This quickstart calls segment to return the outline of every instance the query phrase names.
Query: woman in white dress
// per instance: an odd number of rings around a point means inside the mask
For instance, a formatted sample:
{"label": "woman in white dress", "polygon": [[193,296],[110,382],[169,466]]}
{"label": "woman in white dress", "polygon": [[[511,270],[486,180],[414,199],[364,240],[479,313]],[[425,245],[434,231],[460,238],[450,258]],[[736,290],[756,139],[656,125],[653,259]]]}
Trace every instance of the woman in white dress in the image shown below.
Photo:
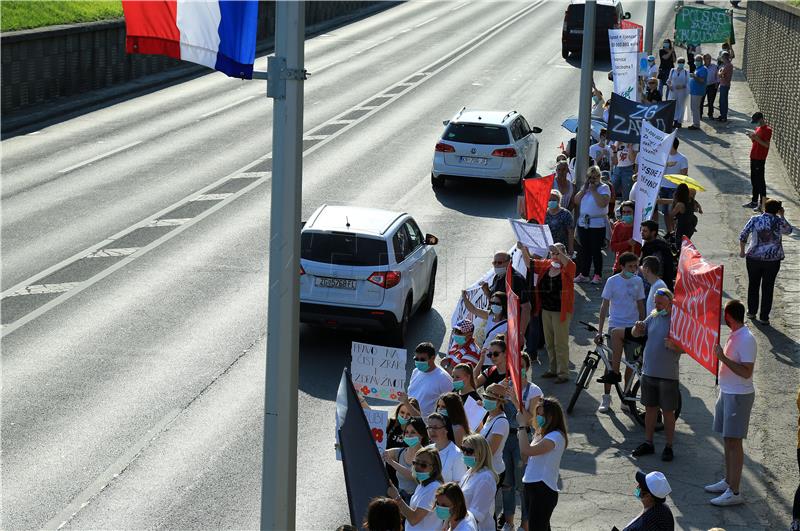
{"label": "woman in white dress", "polygon": [[477,523],[478,531],[495,531],[495,522],[493,516],[498,477],[494,470],[492,463],[492,452],[485,438],[478,434],[472,434],[465,437],[462,442],[463,458],[468,470],[460,482],[460,486],[465,498],[467,510],[473,515]]}
{"label": "woman in white dress", "polygon": [[676,100],[676,107],[674,117],[674,127],[681,128],[688,96],[688,89],[689,73],[686,67],[686,59],[682,57],[677,60],[675,68],[671,69],[667,81],[667,85],[669,89],[670,99]]}

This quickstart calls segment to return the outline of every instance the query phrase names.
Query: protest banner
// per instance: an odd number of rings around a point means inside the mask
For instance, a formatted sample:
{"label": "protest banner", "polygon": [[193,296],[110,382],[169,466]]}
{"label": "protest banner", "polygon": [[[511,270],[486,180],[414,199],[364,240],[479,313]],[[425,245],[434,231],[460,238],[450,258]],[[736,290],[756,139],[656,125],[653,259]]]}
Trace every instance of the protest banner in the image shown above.
{"label": "protest banner", "polygon": [[511,279],[512,277],[512,265],[509,264],[506,276],[506,287],[508,316],[507,321],[507,336],[506,346],[508,371],[511,377],[513,387],[520,404],[522,403],[522,392],[521,361],[520,347],[524,330],[521,329],[520,318],[520,303],[518,295],[512,289]]}
{"label": "protest banner", "polygon": [[341,455],[351,523],[360,529],[371,500],[376,497],[385,496],[390,483],[382,457],[377,447],[368,422],[352,382],[349,370],[345,367],[340,381],[336,401],[336,418],[338,449]]}
{"label": "protest banner", "polygon": [[385,431],[388,423],[388,411],[377,409],[364,409],[364,413],[367,419],[371,434],[375,442],[378,449],[382,454],[386,449],[386,435]]}
{"label": "protest banner", "polygon": [[620,23],[620,29],[636,29],[638,32],[639,41],[638,39],[638,52],[643,52],[643,38],[644,28],[640,25],[630,21],[631,20],[622,20]]}
{"label": "protest banner", "polygon": [[719,344],[721,319],[722,288],[724,272],[722,265],[715,265],[705,260],[689,239],[684,236],[682,244],[675,284],[675,290],[672,308],[669,337],[694,359],[713,374],[717,375],[718,364],[714,352],[715,346]]}
{"label": "protest banner", "polygon": [[478,404],[476,400],[470,396],[464,404],[464,408],[468,423],[471,431],[475,432],[485,416],[487,412],[482,406]]}
{"label": "protest banner", "polygon": [[398,402],[397,392],[406,390],[406,371],[407,353],[404,349],[352,342],[351,349],[351,370],[354,385],[365,396]]}
{"label": "protest banner", "polygon": [[610,53],[613,75],[613,93],[628,99],[639,100],[638,87],[638,30],[634,29],[608,29]]}
{"label": "protest banner", "polygon": [[637,187],[635,198],[634,223],[633,239],[642,244],[641,233],[638,229],[643,221],[650,219],[654,209],[663,177],[665,167],[676,133],[674,132],[667,134],[645,121],[642,126],[642,131],[639,143],[640,149],[637,159],[638,166]]}
{"label": "protest banner", "polygon": [[534,254],[540,257],[546,257],[549,252],[549,248],[554,243],[550,229],[548,225],[539,225],[530,223],[526,223],[518,220],[508,219],[517,240],[523,244]]}
{"label": "protest banner", "polygon": [[642,122],[649,122],[658,129],[670,133],[673,129],[672,125],[675,111],[675,100],[651,104],[639,103],[622,97],[617,94],[612,94],[609,112],[608,133],[609,139],[630,143],[636,143],[640,141]]}
{"label": "protest banner", "polygon": [[538,223],[543,223],[547,208],[547,203],[554,183],[555,173],[547,176],[539,178],[530,178],[523,181],[524,192],[523,196],[524,200],[526,220],[534,220]]}
{"label": "protest banner", "polygon": [[675,22],[675,43],[687,44],[718,43],[728,42],[730,45],[735,43],[732,20],[732,11],[725,9],[719,8],[692,6],[684,6],[676,13]]}

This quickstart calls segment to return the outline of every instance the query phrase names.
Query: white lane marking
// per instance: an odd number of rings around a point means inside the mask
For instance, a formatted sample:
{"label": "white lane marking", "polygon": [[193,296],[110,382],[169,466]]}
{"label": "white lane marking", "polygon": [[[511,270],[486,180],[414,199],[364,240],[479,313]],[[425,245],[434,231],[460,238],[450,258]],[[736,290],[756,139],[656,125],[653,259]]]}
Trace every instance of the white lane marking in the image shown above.
{"label": "white lane marking", "polygon": [[73,499],[72,502],[41,528],[50,531],[58,530],[68,523],[74,516],[126,469],[135,458],[140,454],[142,450],[177,418],[181,411],[180,409],[174,409],[167,414],[122,455],[116,460],[99,476]]}
{"label": "white lane marking", "polygon": [[69,282],[67,283],[44,284],[28,286],[13,293],[9,296],[14,297],[28,295],[48,294],[57,293],[65,293],[81,283],[79,282]]}
{"label": "white lane marking", "polygon": [[86,256],[86,258],[98,258],[117,257],[128,256],[133,254],[140,249],[138,247],[134,247],[130,248],[107,248],[99,250],[93,253]]}
{"label": "white lane marking", "polygon": [[351,123],[355,121],[356,120],[348,119],[346,120],[334,120],[327,122],[329,126],[330,125],[346,125]]}
{"label": "white lane marking", "polygon": [[575,70],[576,68],[572,66],[568,65],[560,64],[557,64],[553,65],[549,65],[555,68],[567,69],[571,70]]}
{"label": "white lane marking", "polygon": [[151,222],[147,227],[162,227],[179,226],[183,225],[188,222],[193,218],[174,218],[172,219],[158,219]]}
{"label": "white lane marking", "polygon": [[240,100],[224,106],[220,108],[210,112],[201,115],[200,118],[203,119],[225,111],[231,108],[251,100],[257,97],[257,95],[254,95],[247,97]]}
{"label": "white lane marking", "polygon": [[303,140],[323,140],[329,137],[331,135],[305,135],[304,137],[303,135]]}
{"label": "white lane marking", "polygon": [[374,105],[372,106],[363,106],[357,107],[354,109],[352,110],[372,110],[380,108],[382,106],[378,106]]}
{"label": "white lane marking", "polygon": [[468,2],[465,2],[455,7],[450,10],[452,12],[460,9],[468,4]]}
{"label": "white lane marking", "polygon": [[196,197],[192,200],[193,202],[202,201],[216,201],[224,199],[233,194],[231,193],[219,193],[215,194],[204,194]]}
{"label": "white lane marking", "polygon": [[144,141],[136,141],[108,152],[86,160],[74,165],[58,171],[58,173],[63,174],[69,172],[110,156],[133,147],[137,145],[142,143]]}
{"label": "white lane marking", "polygon": [[414,28],[418,28],[423,26],[437,19],[439,17],[435,16],[420,23],[412,27]]}
{"label": "white lane marking", "polygon": [[270,177],[272,173],[271,171],[265,171],[261,172],[243,172],[236,175],[230,179],[251,179],[265,177]]}
{"label": "white lane marking", "polygon": [[399,31],[398,34],[398,35],[406,33],[412,30],[410,29],[412,28],[406,28],[404,29]]}

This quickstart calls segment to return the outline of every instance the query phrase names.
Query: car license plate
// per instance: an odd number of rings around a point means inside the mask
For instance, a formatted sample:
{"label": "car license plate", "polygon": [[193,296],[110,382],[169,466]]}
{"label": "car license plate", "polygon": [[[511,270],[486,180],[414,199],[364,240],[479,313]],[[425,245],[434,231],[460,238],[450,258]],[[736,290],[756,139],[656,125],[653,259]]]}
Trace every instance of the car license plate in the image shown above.
{"label": "car license plate", "polygon": [[315,280],[315,285],[319,287],[355,290],[356,288],[356,281],[351,279],[342,279],[323,277],[317,277]]}
{"label": "car license plate", "polygon": [[474,157],[462,157],[462,162],[463,162],[467,164],[486,165],[487,164],[487,160],[486,158]]}

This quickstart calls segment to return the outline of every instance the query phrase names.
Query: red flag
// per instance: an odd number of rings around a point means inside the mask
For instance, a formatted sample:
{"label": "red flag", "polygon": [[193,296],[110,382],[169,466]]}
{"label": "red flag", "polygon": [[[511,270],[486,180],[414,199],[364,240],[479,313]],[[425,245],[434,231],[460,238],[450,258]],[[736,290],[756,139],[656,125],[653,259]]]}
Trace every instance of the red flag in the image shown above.
{"label": "red flag", "polygon": [[526,218],[528,221],[535,219],[537,224],[543,224],[547,208],[547,203],[554,183],[555,173],[547,176],[539,178],[533,178],[524,180],[524,194]]}
{"label": "red flag", "polygon": [[628,20],[622,20],[620,24],[620,29],[638,29],[639,41],[639,47],[638,51],[643,53],[643,26],[639,25]]}
{"label": "red flag", "polygon": [[506,288],[508,317],[507,322],[507,363],[515,393],[520,404],[522,405],[522,394],[521,361],[520,351],[521,337],[523,332],[520,328],[520,308],[519,297],[514,292],[512,288],[513,269],[510,263],[506,273]]}
{"label": "red flag", "polygon": [[714,349],[719,343],[721,316],[721,307],[723,272],[723,266],[712,264],[705,260],[689,239],[685,237],[683,239],[675,284],[675,291],[671,315],[671,320],[669,337],[699,363],[713,374],[717,375],[717,365]]}

